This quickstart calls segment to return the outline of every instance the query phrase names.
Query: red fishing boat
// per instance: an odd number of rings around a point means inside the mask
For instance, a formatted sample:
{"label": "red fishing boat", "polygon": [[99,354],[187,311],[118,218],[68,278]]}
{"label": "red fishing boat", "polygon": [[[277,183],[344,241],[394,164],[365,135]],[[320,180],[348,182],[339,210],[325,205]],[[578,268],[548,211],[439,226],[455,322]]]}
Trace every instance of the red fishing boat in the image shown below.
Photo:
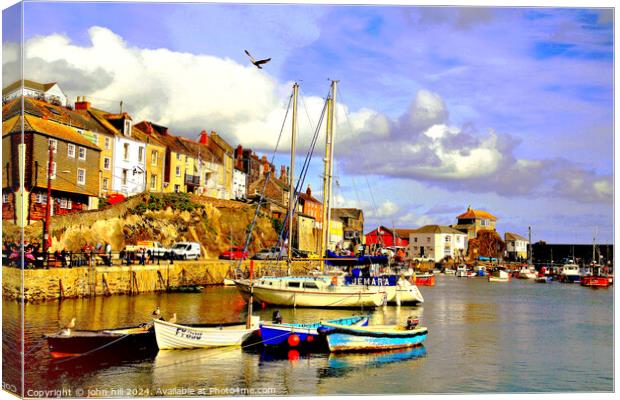
{"label": "red fishing boat", "polygon": [[601,267],[595,264],[592,268],[592,273],[581,277],[581,285],[589,287],[608,287],[611,283],[611,279],[605,274],[601,274]]}
{"label": "red fishing boat", "polygon": [[420,285],[425,286],[434,286],[435,284],[435,275],[431,273],[427,273],[425,274],[416,275],[415,278],[415,285],[420,286]]}

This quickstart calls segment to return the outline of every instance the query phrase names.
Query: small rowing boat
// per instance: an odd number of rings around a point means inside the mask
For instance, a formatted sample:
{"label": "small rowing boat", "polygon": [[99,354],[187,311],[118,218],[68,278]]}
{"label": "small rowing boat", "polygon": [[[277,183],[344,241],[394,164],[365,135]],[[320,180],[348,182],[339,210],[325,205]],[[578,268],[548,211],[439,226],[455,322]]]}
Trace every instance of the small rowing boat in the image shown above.
{"label": "small rowing boat", "polygon": [[153,320],[156,340],[160,350],[174,349],[209,348],[214,347],[235,346],[239,346],[251,337],[250,336],[259,329],[260,318],[257,316],[252,316],[250,329],[240,322],[212,324],[201,324],[183,325],[160,320]]}
{"label": "small rowing boat", "polygon": [[157,351],[157,346],[153,326],[145,324],[140,326],[136,326],[113,329],[97,330],[78,330],[66,329],[54,334],[46,335],[51,358],[61,358],[83,356],[87,354],[96,354],[100,356],[104,354],[133,354]]}
{"label": "small rowing boat", "polygon": [[408,326],[388,325],[379,325],[362,327],[358,326],[347,326],[324,322],[318,330],[320,334],[325,336],[328,344],[329,350],[333,352],[350,351],[370,351],[385,350],[411,347],[419,345],[426,339],[428,332],[427,327],[418,327],[416,323],[406,325]]}
{"label": "small rowing boat", "polygon": [[[309,345],[318,343],[319,335],[317,329],[321,326],[321,322],[307,323],[260,323],[260,329],[261,337],[265,346],[285,346],[296,347],[300,345]],[[368,324],[368,316],[355,316],[351,317],[336,319],[327,322],[347,326],[363,326]]]}

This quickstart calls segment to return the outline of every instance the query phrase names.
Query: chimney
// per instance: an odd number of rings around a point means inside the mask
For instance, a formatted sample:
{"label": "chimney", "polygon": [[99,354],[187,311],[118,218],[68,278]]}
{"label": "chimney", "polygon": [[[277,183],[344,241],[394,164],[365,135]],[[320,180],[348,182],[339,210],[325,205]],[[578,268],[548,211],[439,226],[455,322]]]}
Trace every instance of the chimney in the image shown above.
{"label": "chimney", "polygon": [[286,169],[284,165],[281,165],[281,167],[280,180],[285,183],[288,181],[286,171]]}
{"label": "chimney", "polygon": [[208,144],[209,138],[209,137],[205,130],[202,130],[200,133],[200,138],[199,143],[204,144]]}
{"label": "chimney", "polygon": [[309,184],[308,184],[306,192],[307,195],[310,196],[312,195],[311,189]]}
{"label": "chimney", "polygon": [[87,110],[90,108],[91,104],[91,103],[87,101],[85,96],[80,97],[79,95],[75,104],[75,110]]}
{"label": "chimney", "polygon": [[242,145],[238,145],[236,151],[236,156],[234,156],[238,159],[242,159],[243,157],[243,149]]}

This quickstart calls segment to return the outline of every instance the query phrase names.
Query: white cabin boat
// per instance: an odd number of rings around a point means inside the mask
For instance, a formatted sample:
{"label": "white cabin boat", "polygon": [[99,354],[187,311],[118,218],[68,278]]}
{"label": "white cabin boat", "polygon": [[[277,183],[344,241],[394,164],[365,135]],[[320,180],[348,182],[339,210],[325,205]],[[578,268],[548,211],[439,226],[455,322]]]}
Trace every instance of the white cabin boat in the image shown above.
{"label": "white cabin boat", "polygon": [[[253,297],[256,301],[272,305],[292,307],[346,308],[371,307],[383,306],[388,300],[387,286],[341,285],[338,277],[320,276],[318,277],[265,277],[255,280],[252,284]],[[250,284],[248,280],[238,280],[234,282],[243,296],[249,296]]]}
{"label": "white cabin boat", "polygon": [[561,269],[560,276],[560,282],[569,283],[576,283],[580,282],[580,277],[581,277],[579,265],[572,263],[563,265]]}
{"label": "white cabin boat", "polygon": [[467,277],[467,269],[465,265],[460,265],[457,267],[456,274],[454,274],[458,277]]}
{"label": "white cabin boat", "polygon": [[491,282],[509,282],[510,280],[510,274],[507,272],[503,270],[499,270],[488,277],[488,281]]}
{"label": "white cabin boat", "polygon": [[179,349],[206,348],[230,346],[239,346],[252,335],[252,333],[259,329],[260,317],[256,316],[251,316],[251,327],[248,329],[245,324],[234,323],[230,324],[183,325],[160,320],[153,320],[155,333],[157,344],[160,350]]}

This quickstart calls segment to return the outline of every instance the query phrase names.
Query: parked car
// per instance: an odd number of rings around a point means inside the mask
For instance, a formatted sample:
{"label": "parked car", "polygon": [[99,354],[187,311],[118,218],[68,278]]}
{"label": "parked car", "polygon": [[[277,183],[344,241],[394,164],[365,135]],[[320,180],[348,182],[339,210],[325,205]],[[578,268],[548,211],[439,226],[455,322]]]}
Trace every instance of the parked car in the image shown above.
{"label": "parked car", "polygon": [[247,249],[244,253],[243,247],[237,246],[233,246],[227,250],[222,253],[219,257],[220,259],[237,260],[244,259],[248,258],[249,254],[248,255]]}
{"label": "parked car", "polygon": [[273,248],[263,249],[255,254],[253,258],[256,259],[260,260],[273,259],[282,258],[286,257],[286,253],[279,247],[271,247]]}
{"label": "parked car", "polygon": [[199,243],[195,242],[178,242],[173,245],[171,249],[175,259],[192,259],[196,260],[200,258],[201,254],[201,248]]}
{"label": "parked car", "polygon": [[132,253],[137,254],[143,250],[154,258],[168,258],[170,250],[157,241],[145,240],[143,241],[139,241],[134,245],[127,245],[124,250],[125,253]]}

